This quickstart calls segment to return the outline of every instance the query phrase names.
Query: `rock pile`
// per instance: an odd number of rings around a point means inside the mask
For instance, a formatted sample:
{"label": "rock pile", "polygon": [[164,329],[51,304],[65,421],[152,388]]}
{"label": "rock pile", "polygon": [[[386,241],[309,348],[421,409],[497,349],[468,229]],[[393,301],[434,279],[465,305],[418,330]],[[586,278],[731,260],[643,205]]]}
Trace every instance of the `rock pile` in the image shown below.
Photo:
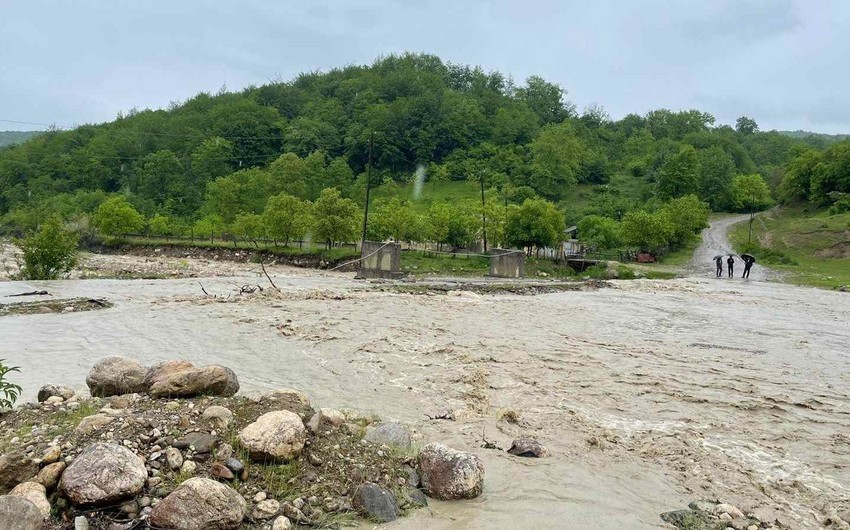
{"label": "rock pile", "polygon": [[437,443],[428,445],[420,458],[413,455],[411,431],[399,423],[376,423],[376,416],[352,410],[314,409],[305,393],[282,388],[255,399],[236,396],[239,381],[231,370],[218,366],[197,367],[186,361],[168,361],[148,368],[128,358],[110,357],[97,362],[86,379],[93,398],[80,397],[63,385],[44,385],[37,404],[25,405],[0,417],[0,446],[13,448],[0,457],[0,528],[15,530],[58,528],[89,528],[234,529],[243,527],[285,530],[295,525],[322,525],[333,514],[355,513],[372,520],[387,522],[428,503],[423,492],[437,499],[468,499],[481,494],[485,469],[476,455],[455,451]]}

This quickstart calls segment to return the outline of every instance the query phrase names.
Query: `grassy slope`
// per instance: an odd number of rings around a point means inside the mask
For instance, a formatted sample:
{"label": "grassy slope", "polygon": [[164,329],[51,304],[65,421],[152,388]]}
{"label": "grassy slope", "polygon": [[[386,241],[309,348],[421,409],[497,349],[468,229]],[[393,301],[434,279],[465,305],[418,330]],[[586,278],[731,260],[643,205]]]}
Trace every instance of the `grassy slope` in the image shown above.
{"label": "grassy slope", "polygon": [[[786,208],[760,215],[753,224],[753,238],[760,246],[788,257],[792,263],[767,263],[770,267],[788,273],[787,280],[797,284],[829,288],[850,284],[850,213],[829,216],[825,211],[811,211],[799,206]],[[730,238],[736,250],[740,251],[746,248],[748,236],[748,222],[737,224],[730,232]]]}

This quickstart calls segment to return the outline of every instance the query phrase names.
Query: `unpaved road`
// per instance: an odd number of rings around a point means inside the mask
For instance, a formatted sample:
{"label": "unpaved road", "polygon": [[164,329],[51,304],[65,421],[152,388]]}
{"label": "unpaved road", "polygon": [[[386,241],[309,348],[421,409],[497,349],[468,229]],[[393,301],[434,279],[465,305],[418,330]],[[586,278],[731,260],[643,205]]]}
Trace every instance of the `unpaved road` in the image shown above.
{"label": "unpaved road", "polygon": [[[485,494],[476,501],[438,503],[388,527],[409,529],[440,528],[666,528],[657,515],[664,511],[682,508],[693,499],[719,499],[798,528],[822,528],[827,516],[850,518],[850,295],[760,281],[726,280],[714,280],[712,268],[690,279],[612,282],[615,288],[534,296],[417,295],[380,292],[345,275],[281,268],[270,270],[283,293],[235,296],[235,285],[261,282],[254,270],[245,269],[235,277],[203,279],[206,290],[220,297],[203,297],[195,280],[22,282],[0,283],[0,296],[42,287],[57,296],[107,297],[116,304],[112,309],[82,313],[0,317],[0,357],[23,368],[18,377],[29,399],[44,381],[67,383],[81,389],[89,367],[102,356],[120,353],[148,363],[176,357],[234,367],[247,393],[288,385],[309,392],[317,406],[362,408],[409,423],[425,441],[440,441],[481,454],[487,469]],[[551,459],[524,460],[481,447],[482,436],[505,448],[515,436],[535,436],[551,449]],[[711,255],[722,247],[721,227],[715,226],[698,252]],[[516,425],[497,420],[506,408],[518,412],[522,421]],[[428,421],[427,417],[453,410],[457,421]]]}
{"label": "unpaved road", "polygon": [[[726,259],[728,255],[734,253],[727,237],[728,230],[734,225],[749,220],[749,214],[744,214],[726,217],[712,221],[709,228],[703,231],[701,244],[696,250],[693,258],[688,268],[690,273],[696,276],[714,276],[716,267],[713,258],[718,255],[723,255],[723,276],[728,280]],[[754,281],[763,281],[772,278],[766,269],[757,263],[751,270],[749,280]],[[743,271],[743,261],[735,255],[734,273],[736,278],[740,279]]]}

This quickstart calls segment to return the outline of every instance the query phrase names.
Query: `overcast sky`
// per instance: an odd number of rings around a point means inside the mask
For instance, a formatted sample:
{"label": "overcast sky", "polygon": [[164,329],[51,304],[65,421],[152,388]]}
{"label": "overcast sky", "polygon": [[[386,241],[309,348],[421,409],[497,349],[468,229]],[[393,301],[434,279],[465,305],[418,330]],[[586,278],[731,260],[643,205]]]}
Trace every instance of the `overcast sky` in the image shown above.
{"label": "overcast sky", "polygon": [[[752,116],[763,129],[802,129],[833,133],[850,133],[850,3],[845,0],[604,0],[558,1],[438,0],[264,1],[116,0],[86,1],[0,0],[0,119],[66,125],[105,121],[130,108],[157,108],[204,91],[216,92],[223,84],[232,90],[278,78],[288,80],[300,72],[371,62],[382,54],[407,51],[434,53],[446,61],[476,65],[510,75],[519,83],[534,73],[561,85],[580,110],[590,104],[602,104],[613,118],[663,107],[674,109],[697,108],[714,114],[719,122],[732,124],[738,115]],[[33,129],[38,127],[0,122],[0,129]]]}

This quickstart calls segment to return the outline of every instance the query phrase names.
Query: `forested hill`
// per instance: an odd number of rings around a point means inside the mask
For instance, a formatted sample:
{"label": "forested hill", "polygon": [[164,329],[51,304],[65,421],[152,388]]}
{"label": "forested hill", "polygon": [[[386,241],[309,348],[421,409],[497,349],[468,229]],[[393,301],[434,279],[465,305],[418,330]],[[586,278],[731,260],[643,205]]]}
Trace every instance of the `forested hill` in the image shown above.
{"label": "forested hill", "polygon": [[[601,107],[576,110],[561,87],[535,76],[516,86],[507,74],[447,63],[430,55],[408,54],[381,58],[369,66],[348,66],[323,73],[305,73],[290,81],[248,88],[240,92],[204,93],[163,110],[130,111],[112,122],[44,133],[23,144],[0,149],[0,212],[7,227],[27,228],[54,212],[66,217],[91,213],[108,194],[121,193],[147,218],[160,214],[190,222],[213,212],[226,221],[239,213],[260,213],[271,195],[285,193],[311,201],[325,188],[334,187],[355,200],[362,197],[370,141],[373,137],[374,183],[409,180],[418,166],[426,169],[428,182],[484,178],[486,187],[516,203],[536,194],[555,202],[572,217],[592,213],[618,218],[635,207],[652,208],[672,198],[695,193],[717,211],[743,208],[742,197],[766,203],[772,199],[761,178],[775,191],[786,167],[795,156],[824,145],[809,138],[798,139],[776,132],[759,132],[755,121],[742,117],[733,127],[716,123],[713,115],[699,110],[673,111],[661,109],[612,121]],[[756,176],[743,183],[737,194],[732,183],[737,175]],[[581,212],[573,202],[582,195]]]}
{"label": "forested hill", "polygon": [[0,131],[0,147],[22,143],[31,138],[41,133],[38,131]]}

